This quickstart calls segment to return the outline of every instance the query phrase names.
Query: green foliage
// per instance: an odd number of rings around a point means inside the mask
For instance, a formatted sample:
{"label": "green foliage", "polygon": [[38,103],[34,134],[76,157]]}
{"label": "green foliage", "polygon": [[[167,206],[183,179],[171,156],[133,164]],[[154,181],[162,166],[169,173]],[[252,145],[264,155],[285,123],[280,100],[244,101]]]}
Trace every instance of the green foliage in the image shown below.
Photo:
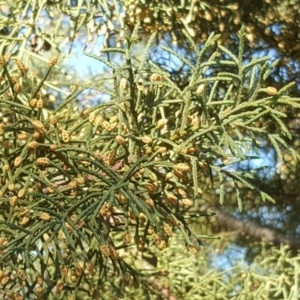
{"label": "green foliage", "polygon": [[[198,212],[200,206],[206,203],[204,193],[209,189],[220,189],[220,204],[226,203],[226,190],[230,185],[235,192],[236,205],[242,210],[244,206],[241,189],[249,190],[265,200],[274,200],[257,186],[254,180],[255,170],[235,171],[236,163],[259,157],[247,154],[251,141],[257,146],[262,138],[270,142],[281,160],[292,154],[294,163],[300,158],[290,147],[293,135],[283,121],[289,108],[299,108],[300,99],[287,96],[291,84],[279,90],[264,83],[277,65],[268,63],[268,56],[244,62],[243,55],[246,33],[243,27],[239,34],[239,49],[237,55],[227,47],[217,44],[222,36],[212,33],[202,47],[198,47],[189,34],[184,32],[185,40],[195,56],[195,64],[171,48],[163,47],[190,70],[186,86],[182,89],[173,81],[169,71],[151,61],[149,53],[157,35],[153,33],[145,46],[142,57],[137,61],[134,53],[140,38],[140,24],[136,24],[123,42],[103,50],[101,56],[86,52],[87,56],[97,59],[109,69],[108,84],[62,80],[61,85],[68,88],[67,96],[51,112],[45,108],[44,89],[53,88],[48,79],[56,68],[57,58],[51,58],[48,66],[37,76],[33,75],[34,67],[27,67],[17,58],[42,58],[25,49],[26,39],[34,32],[30,30],[21,38],[12,31],[6,36],[2,36],[4,55],[0,57],[1,72],[0,109],[1,116],[0,131],[1,139],[0,160],[2,171],[0,175],[0,264],[1,296],[13,299],[113,299],[125,296],[149,299],[154,296],[170,294],[176,298],[209,299],[213,297],[239,299],[246,297],[241,290],[254,299],[263,295],[288,299],[287,287],[293,284],[289,277],[286,285],[280,274],[283,269],[271,264],[266,265],[278,276],[271,283],[258,272],[237,266],[225,274],[234,273],[233,280],[225,279],[224,273],[208,269],[204,262],[203,252],[199,251],[199,244],[212,238],[211,232],[197,232],[190,226],[189,218],[198,218],[200,223],[214,214],[210,211]],[[83,26],[90,34],[95,25],[88,15],[94,11],[89,3],[84,14],[80,14],[79,6],[72,9],[60,4],[54,5],[51,1],[47,4],[54,9],[50,17],[54,19],[62,12],[74,21],[72,40]],[[108,97],[88,109],[81,110],[73,104],[79,95],[90,89]],[[45,40],[53,44],[63,20],[59,19],[57,27]],[[28,13],[31,2],[24,6],[20,0],[15,8],[18,13]],[[298,274],[296,260],[286,260],[290,272]],[[42,14],[42,6],[33,8],[33,24]],[[107,3],[97,2],[105,14],[110,10]],[[118,64],[108,58],[118,54]],[[285,261],[286,253],[284,248],[279,256]],[[279,281],[280,290],[271,290]],[[8,19],[6,27],[16,26]],[[201,261],[195,265],[195,257]],[[170,262],[175,255],[175,264]]]}

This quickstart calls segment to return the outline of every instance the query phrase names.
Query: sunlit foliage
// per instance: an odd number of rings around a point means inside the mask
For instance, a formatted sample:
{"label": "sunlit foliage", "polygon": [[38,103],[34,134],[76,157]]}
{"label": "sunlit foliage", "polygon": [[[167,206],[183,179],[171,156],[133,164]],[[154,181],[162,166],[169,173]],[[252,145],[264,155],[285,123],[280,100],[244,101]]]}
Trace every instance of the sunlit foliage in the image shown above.
{"label": "sunlit foliage", "polygon": [[[174,2],[54,1],[5,1],[1,4],[0,109],[0,168],[0,295],[6,299],[101,299],[168,297],[192,299],[251,299],[288,299],[297,293],[298,259],[289,257],[296,254],[287,247],[273,248],[266,244],[250,244],[262,254],[258,260],[248,258],[244,264],[236,263],[224,273],[212,265],[211,247],[222,253],[233,242],[248,244],[239,237],[244,232],[214,235],[223,223],[218,218],[227,216],[232,226],[240,222],[219,209],[224,206],[251,214],[258,207],[266,210],[278,195],[256,180],[265,166],[238,167],[244,163],[261,158],[259,148],[265,145],[273,149],[279,162],[277,169],[286,194],[297,195],[296,175],[298,171],[297,119],[286,119],[300,107],[300,98],[295,97],[296,84],[290,80],[293,72],[279,84],[271,79],[283,62],[263,55],[252,56],[251,52],[259,43],[260,37],[251,26],[252,5],[247,13],[236,3]],[[73,70],[64,70],[63,61],[79,51],[99,64],[99,74],[85,80]],[[254,224],[245,216],[246,237],[265,238],[268,242],[289,244],[293,249],[296,243]],[[255,22],[267,22],[270,18],[260,13]],[[257,1],[263,9],[274,9],[267,3]],[[160,59],[167,53],[169,60]],[[291,25],[287,18],[285,26]]]}

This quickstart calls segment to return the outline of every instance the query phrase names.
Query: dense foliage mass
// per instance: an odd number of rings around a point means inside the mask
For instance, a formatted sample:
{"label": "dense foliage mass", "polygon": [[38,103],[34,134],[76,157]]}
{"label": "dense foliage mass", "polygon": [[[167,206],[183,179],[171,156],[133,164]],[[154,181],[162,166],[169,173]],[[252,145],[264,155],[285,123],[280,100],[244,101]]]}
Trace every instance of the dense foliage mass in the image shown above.
{"label": "dense foliage mass", "polygon": [[[283,58],[294,62],[294,48],[285,46],[289,39],[284,33],[293,25],[284,12],[292,5],[291,19],[298,14],[297,4],[284,1],[272,6],[268,2],[258,1],[261,11],[254,19],[254,7],[223,1],[207,3],[196,1],[161,2],[65,1],[0,1],[1,12],[0,101],[0,165],[0,294],[3,299],[159,299],[290,299],[298,294],[298,263],[297,252],[300,242],[295,234],[299,221],[296,212],[299,189],[296,177],[298,173],[299,147],[297,112],[300,106],[296,72],[291,68],[281,77]],[[86,80],[79,74],[82,67],[78,59],[73,70],[64,65],[65,59],[81,52],[99,64],[99,72]],[[217,253],[224,253],[234,244],[245,249],[244,264],[235,257],[221,269],[213,262],[225,259],[217,257]],[[270,50],[270,41],[261,33],[262,23],[279,33],[272,36],[276,42],[278,60],[262,55]],[[262,150],[273,152],[277,160],[277,175],[265,176],[269,170],[265,163],[252,164],[262,158]],[[276,28],[276,19],[286,21]],[[284,218],[278,223],[280,212]],[[260,182],[264,174],[266,182]],[[272,248],[269,242],[279,246]]]}

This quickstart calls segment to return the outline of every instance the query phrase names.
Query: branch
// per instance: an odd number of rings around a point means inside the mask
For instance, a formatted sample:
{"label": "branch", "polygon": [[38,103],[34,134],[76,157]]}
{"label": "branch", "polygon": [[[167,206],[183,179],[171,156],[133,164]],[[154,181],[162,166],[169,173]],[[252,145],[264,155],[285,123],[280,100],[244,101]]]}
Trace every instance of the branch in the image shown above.
{"label": "branch", "polygon": [[237,218],[217,208],[206,205],[204,205],[199,209],[202,211],[208,211],[206,210],[212,211],[216,213],[216,221],[220,227],[224,227],[229,230],[235,231],[239,235],[246,235],[251,237],[256,240],[264,240],[271,243],[277,244],[284,244],[296,249],[300,248],[300,239],[294,238],[290,238],[279,232],[278,230],[264,226],[259,225],[256,221],[244,221]]}

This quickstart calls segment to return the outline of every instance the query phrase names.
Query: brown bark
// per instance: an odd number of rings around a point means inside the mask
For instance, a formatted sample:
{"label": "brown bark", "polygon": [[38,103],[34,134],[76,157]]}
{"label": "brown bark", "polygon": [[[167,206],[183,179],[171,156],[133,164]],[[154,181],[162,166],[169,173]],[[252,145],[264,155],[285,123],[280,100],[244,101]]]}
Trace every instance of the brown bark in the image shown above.
{"label": "brown bark", "polygon": [[288,237],[284,234],[280,232],[276,229],[261,225],[254,221],[247,221],[241,220],[235,217],[228,213],[222,211],[221,209],[206,205],[201,207],[201,211],[207,211],[207,210],[217,213],[215,215],[218,226],[226,229],[232,231],[239,235],[249,236],[255,240],[264,240],[264,241],[276,244],[284,244],[296,249],[300,248],[300,239]]}

